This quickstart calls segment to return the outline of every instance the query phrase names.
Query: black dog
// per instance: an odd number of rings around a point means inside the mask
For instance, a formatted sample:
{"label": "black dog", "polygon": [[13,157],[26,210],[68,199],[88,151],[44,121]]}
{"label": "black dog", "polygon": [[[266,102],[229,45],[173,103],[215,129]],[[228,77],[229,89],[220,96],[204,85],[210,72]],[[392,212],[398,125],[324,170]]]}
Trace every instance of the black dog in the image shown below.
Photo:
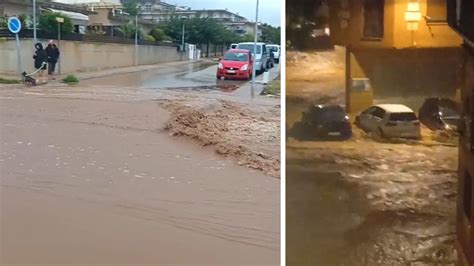
{"label": "black dog", "polygon": [[37,83],[36,79],[30,76],[25,72],[22,73],[23,77],[23,81],[26,86],[36,86],[37,84]]}

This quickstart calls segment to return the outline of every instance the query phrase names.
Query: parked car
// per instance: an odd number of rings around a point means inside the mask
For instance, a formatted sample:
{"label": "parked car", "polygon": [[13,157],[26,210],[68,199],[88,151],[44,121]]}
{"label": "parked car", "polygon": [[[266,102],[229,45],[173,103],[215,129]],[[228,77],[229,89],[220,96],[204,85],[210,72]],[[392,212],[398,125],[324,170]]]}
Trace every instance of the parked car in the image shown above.
{"label": "parked car", "polygon": [[419,111],[419,121],[432,130],[444,130],[448,131],[457,132],[459,121],[460,123],[460,116],[459,107],[457,103],[450,99],[442,98],[429,98],[425,100],[425,101]]}
{"label": "parked car", "polygon": [[270,69],[274,67],[275,63],[275,61],[273,53],[267,48],[268,49],[267,52],[269,56],[269,59],[267,65],[267,69]]}
{"label": "parked car", "polygon": [[245,50],[251,51],[254,56],[254,66],[256,70],[257,74],[264,73],[267,69],[268,60],[270,59],[269,55],[267,51],[266,44],[261,42],[258,42],[256,51],[254,54],[254,43],[252,42],[247,42],[243,43],[239,43],[236,49]]}
{"label": "parked car", "polygon": [[355,124],[367,132],[371,132],[383,137],[408,138],[418,139],[421,137],[420,124],[416,114],[407,106],[399,104],[382,104],[373,106],[362,112],[356,117]]}
{"label": "parked car", "polygon": [[216,75],[217,79],[225,78],[228,79],[250,79],[252,76],[253,61],[251,52],[247,50],[232,49],[226,52],[223,57],[219,62],[217,71]]}
{"label": "parked car", "polygon": [[303,113],[301,122],[296,123],[291,133],[292,136],[302,139],[343,140],[351,138],[352,134],[352,127],[348,116],[340,105],[311,105],[309,109]]}
{"label": "parked car", "polygon": [[267,46],[272,54],[273,54],[274,58],[274,62],[278,64],[280,60],[280,46],[278,45],[273,44],[271,45],[267,45]]}

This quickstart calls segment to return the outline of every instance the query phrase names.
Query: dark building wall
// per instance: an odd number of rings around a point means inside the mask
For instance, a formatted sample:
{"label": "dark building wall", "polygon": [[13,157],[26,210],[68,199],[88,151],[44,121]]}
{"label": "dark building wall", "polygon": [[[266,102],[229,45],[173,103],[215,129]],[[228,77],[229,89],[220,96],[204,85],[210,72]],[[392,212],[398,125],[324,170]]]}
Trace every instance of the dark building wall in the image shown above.
{"label": "dark building wall", "polygon": [[459,186],[458,195],[457,228],[458,243],[459,249],[460,261],[465,263],[460,265],[474,265],[474,47],[465,46],[463,71],[462,72],[462,87],[461,91],[463,124],[460,138],[459,151],[459,174],[458,182]]}

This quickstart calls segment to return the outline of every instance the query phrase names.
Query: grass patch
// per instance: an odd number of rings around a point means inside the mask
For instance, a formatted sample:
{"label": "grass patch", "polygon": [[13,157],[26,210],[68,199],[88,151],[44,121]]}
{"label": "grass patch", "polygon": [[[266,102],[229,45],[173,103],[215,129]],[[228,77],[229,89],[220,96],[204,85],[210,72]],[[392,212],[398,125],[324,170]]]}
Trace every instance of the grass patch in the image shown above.
{"label": "grass patch", "polygon": [[73,75],[71,74],[69,75],[62,80],[64,83],[71,84],[79,83],[79,79]]}
{"label": "grass patch", "polygon": [[281,88],[281,82],[280,78],[277,78],[269,83],[262,92],[261,95],[269,95],[280,96]]}
{"label": "grass patch", "polygon": [[6,79],[0,78],[0,84],[20,84],[21,82],[21,80],[13,79]]}

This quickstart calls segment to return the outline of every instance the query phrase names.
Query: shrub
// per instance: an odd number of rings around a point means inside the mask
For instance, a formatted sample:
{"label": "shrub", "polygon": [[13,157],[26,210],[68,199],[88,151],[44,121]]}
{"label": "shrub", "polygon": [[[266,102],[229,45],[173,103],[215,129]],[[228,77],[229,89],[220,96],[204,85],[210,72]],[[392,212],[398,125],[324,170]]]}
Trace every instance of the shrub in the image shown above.
{"label": "shrub", "polygon": [[150,35],[144,35],[144,40],[147,41],[155,42],[156,41],[154,37]]}
{"label": "shrub", "polygon": [[63,79],[63,82],[66,83],[79,83],[79,79],[73,75],[71,74],[69,75]]}
{"label": "shrub", "polygon": [[58,28],[58,22],[56,21],[56,17],[59,17],[64,18],[64,23],[61,23],[61,33],[65,34],[67,33],[71,33],[73,30],[73,26],[70,18],[59,13],[47,12],[46,13],[42,13],[39,19],[39,27],[44,31],[48,33],[56,33]]}

